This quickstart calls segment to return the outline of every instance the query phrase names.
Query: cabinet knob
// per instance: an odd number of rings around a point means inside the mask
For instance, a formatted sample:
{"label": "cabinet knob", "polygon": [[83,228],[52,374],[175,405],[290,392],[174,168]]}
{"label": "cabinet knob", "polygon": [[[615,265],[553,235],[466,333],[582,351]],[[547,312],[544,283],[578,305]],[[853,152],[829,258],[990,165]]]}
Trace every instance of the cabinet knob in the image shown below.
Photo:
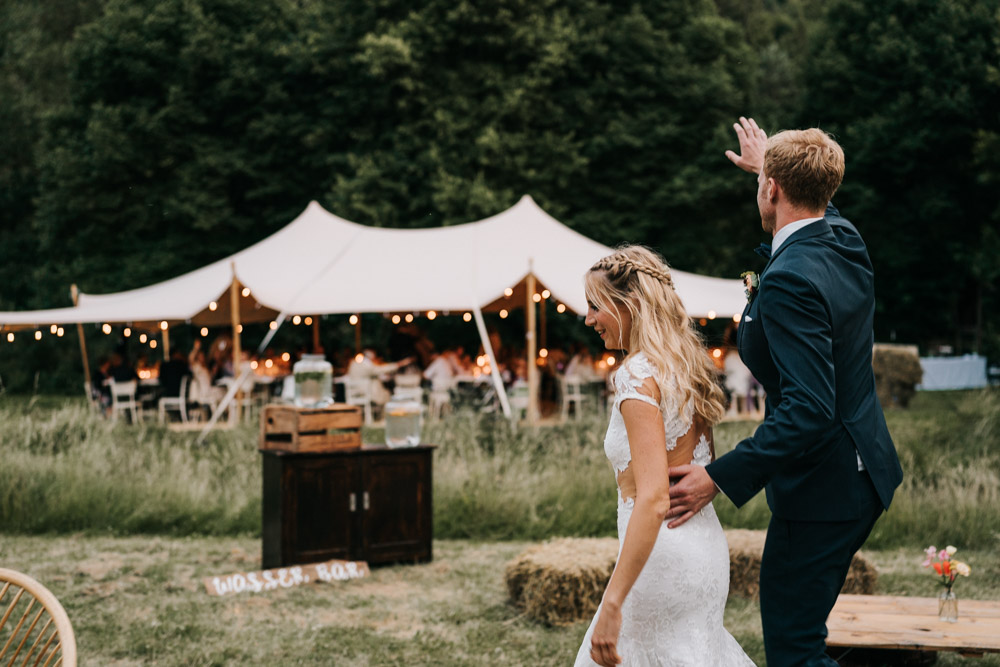
{"label": "cabinet knob", "polygon": [[357,508],[357,502],[356,494],[352,492],[349,496],[349,511],[353,513]]}
{"label": "cabinet knob", "polygon": [[370,507],[369,495],[368,491],[363,491],[363,508],[366,512]]}

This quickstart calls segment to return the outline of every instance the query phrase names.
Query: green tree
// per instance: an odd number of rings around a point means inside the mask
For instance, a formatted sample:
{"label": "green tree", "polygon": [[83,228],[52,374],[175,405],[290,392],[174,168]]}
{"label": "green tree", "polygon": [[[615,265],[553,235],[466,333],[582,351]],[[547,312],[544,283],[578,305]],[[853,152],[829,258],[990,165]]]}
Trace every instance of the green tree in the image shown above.
{"label": "green tree", "polygon": [[32,305],[35,297],[32,262],[37,263],[40,255],[36,237],[31,227],[38,181],[37,153],[36,148],[42,134],[42,118],[51,107],[65,101],[69,82],[67,49],[78,26],[99,15],[100,5],[96,0],[17,0],[0,4],[0,128],[0,153],[3,157],[0,167],[0,310]]}
{"label": "green tree", "polygon": [[[802,125],[818,125],[836,134],[847,154],[847,175],[836,202],[865,235],[876,270],[877,313],[875,330],[879,339],[913,342],[948,342],[968,351],[971,347],[967,333],[975,328],[977,296],[993,277],[977,268],[976,256],[997,231],[997,187],[978,170],[976,156],[1000,128],[1000,87],[997,76],[997,37],[1000,32],[996,0],[889,0],[875,4],[861,0],[838,0],[829,4],[824,28],[815,43],[807,76],[807,95],[801,118]],[[995,329],[998,315],[986,313]]]}

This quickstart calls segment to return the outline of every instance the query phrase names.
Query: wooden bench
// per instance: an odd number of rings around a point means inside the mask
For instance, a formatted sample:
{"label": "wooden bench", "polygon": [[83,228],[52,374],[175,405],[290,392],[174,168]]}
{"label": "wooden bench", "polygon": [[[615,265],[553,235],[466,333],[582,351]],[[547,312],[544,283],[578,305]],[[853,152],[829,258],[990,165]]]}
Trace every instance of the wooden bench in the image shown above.
{"label": "wooden bench", "polygon": [[827,621],[828,632],[827,645],[831,647],[844,647],[936,651],[953,651],[965,656],[979,657],[988,652],[1000,652],[1000,602],[959,599],[958,620],[954,624],[938,620],[938,602],[936,598],[918,598],[889,596],[841,594]]}

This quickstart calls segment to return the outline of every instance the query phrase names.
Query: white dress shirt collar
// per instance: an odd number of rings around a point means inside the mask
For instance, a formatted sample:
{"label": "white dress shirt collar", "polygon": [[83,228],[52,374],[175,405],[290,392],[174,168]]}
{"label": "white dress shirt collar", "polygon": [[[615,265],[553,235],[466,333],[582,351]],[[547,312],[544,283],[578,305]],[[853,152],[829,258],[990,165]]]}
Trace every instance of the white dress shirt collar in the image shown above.
{"label": "white dress shirt collar", "polygon": [[810,224],[823,219],[823,217],[816,217],[798,220],[790,223],[781,228],[774,236],[771,246],[771,255],[776,254],[780,246],[794,233]]}

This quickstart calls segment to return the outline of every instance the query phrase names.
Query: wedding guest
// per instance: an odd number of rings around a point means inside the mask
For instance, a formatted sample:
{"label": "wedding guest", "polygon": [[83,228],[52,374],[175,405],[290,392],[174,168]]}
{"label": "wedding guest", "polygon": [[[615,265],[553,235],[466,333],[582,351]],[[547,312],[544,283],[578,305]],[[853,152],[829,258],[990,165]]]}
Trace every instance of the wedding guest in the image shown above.
{"label": "wedding guest", "polygon": [[182,379],[186,376],[191,375],[186,355],[180,350],[176,349],[172,352],[169,360],[161,364],[159,372],[159,382],[162,395],[166,397],[176,397],[180,395],[180,390]]}

